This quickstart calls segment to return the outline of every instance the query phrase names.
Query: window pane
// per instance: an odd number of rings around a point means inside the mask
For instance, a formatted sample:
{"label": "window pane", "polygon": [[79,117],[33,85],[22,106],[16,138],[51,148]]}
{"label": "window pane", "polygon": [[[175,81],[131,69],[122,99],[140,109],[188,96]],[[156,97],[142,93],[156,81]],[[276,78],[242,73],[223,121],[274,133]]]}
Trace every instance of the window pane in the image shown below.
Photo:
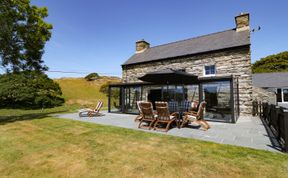
{"label": "window pane", "polygon": [[215,74],[215,65],[210,65],[212,66],[205,66],[205,75],[208,75]]}
{"label": "window pane", "polygon": [[232,118],[232,112],[230,92],[231,92],[230,83],[229,81],[223,81],[219,82],[211,82],[203,84],[203,95],[204,99],[207,103],[206,108],[206,112],[205,117],[214,120],[224,121],[231,122]]}
{"label": "window pane", "polygon": [[215,66],[211,66],[211,74],[215,74]]}
{"label": "window pane", "polygon": [[283,89],[283,98],[284,102],[288,102],[288,89]]}
{"label": "window pane", "polygon": [[186,87],[185,85],[184,92],[185,90],[184,95],[185,99],[192,102],[193,101],[199,101],[199,86],[197,85],[187,85]]}
{"label": "window pane", "polygon": [[120,112],[121,110],[121,103],[120,105],[121,101],[120,103],[121,100],[120,95],[121,97],[120,88],[121,87],[113,87],[111,88],[110,99],[110,108],[111,106],[110,111],[113,112]]}
{"label": "window pane", "polygon": [[125,89],[125,101],[124,106],[126,114],[127,113],[138,113],[137,101],[140,101],[141,99],[141,87],[128,87],[126,88]]}
{"label": "window pane", "polygon": [[277,102],[282,102],[282,90],[281,89],[277,89]]}

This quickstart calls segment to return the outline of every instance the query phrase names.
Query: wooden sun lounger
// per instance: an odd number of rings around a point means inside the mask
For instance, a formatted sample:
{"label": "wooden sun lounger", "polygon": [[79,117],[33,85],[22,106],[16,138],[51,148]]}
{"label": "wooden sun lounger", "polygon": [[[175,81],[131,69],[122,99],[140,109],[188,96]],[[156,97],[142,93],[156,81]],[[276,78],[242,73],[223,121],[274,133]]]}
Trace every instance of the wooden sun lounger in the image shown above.
{"label": "wooden sun lounger", "polygon": [[79,110],[79,117],[83,117],[86,116],[90,117],[97,116],[101,116],[102,114],[101,115],[100,111],[103,105],[103,102],[101,101],[99,101],[94,109],[87,108]]}

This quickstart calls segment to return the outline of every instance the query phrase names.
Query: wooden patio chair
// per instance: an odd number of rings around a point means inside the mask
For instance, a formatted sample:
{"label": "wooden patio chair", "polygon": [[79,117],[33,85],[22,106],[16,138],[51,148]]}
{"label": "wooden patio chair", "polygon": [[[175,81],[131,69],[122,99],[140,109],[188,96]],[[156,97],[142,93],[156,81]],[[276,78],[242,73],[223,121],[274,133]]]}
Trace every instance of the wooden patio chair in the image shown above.
{"label": "wooden patio chair", "polygon": [[79,117],[80,117],[89,116],[87,117],[99,116],[104,115],[100,113],[100,111],[103,105],[103,102],[102,101],[98,101],[98,102],[95,108],[94,109],[88,108],[83,109],[79,110]]}
{"label": "wooden patio chair", "polygon": [[[142,119],[141,119],[139,124],[138,127],[139,128],[148,128],[150,130],[155,122],[156,120],[155,114],[154,114],[153,110],[153,106],[151,102],[141,102],[139,103],[142,115]],[[142,124],[145,123],[146,123],[146,125]]]}
{"label": "wooden patio chair", "polygon": [[[168,102],[158,101],[156,101],[155,104],[156,108],[159,107],[167,107],[168,109],[169,112],[170,110],[169,111],[169,106]],[[169,115],[172,115],[176,117],[180,116],[179,115],[179,113],[178,112],[174,112]],[[155,113],[156,115],[157,117],[157,108]]]}
{"label": "wooden patio chair", "polygon": [[[154,130],[158,130],[167,132],[169,130],[171,123],[176,122],[177,116],[177,115],[173,113],[174,114],[170,114],[168,107],[168,103],[166,106],[167,107],[160,107],[156,105],[157,115],[157,119],[154,125]],[[165,129],[157,127],[161,124],[166,124],[166,127],[164,128]]]}
{"label": "wooden patio chair", "polygon": [[199,102],[197,101],[193,101],[192,103],[191,101],[191,106],[190,110],[193,111],[197,111],[197,110],[199,106]]}
{"label": "wooden patio chair", "polygon": [[156,108],[159,107],[168,107],[168,103],[166,102],[160,101],[156,101],[155,104]]}
{"label": "wooden patio chair", "polygon": [[183,113],[183,121],[181,125],[181,128],[184,128],[182,127],[190,122],[192,122],[198,124],[202,127],[205,129],[203,130],[208,130],[210,127],[210,125],[205,121],[203,116],[205,107],[206,107],[206,102],[204,101],[202,101],[199,106],[199,108],[197,112],[194,111],[186,112]]}
{"label": "wooden patio chair", "polygon": [[140,103],[144,102],[142,101],[137,101],[137,108],[139,112],[139,115],[135,117],[137,118],[134,119],[135,122],[140,121],[142,120],[143,116],[140,106]]}

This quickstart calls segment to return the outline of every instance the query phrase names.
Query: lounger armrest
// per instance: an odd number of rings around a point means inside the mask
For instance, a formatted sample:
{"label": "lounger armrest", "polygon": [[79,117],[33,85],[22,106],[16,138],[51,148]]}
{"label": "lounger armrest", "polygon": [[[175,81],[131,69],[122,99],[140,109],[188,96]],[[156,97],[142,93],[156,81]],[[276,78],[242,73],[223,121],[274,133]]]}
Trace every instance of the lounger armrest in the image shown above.
{"label": "lounger armrest", "polygon": [[190,112],[183,112],[183,115],[186,116],[186,115],[190,115]]}
{"label": "lounger armrest", "polygon": [[170,116],[174,116],[175,118],[179,118],[179,113],[177,112],[173,112],[175,113],[170,114]]}

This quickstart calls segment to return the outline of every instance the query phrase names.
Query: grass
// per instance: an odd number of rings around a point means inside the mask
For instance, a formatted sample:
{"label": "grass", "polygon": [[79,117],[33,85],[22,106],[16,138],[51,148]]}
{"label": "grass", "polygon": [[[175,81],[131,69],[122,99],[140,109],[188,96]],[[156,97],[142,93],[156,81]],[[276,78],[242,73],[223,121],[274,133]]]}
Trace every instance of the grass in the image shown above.
{"label": "grass", "polygon": [[7,122],[12,122],[16,121],[25,120],[38,119],[46,117],[50,114],[60,113],[67,112],[73,112],[77,111],[80,107],[78,104],[74,104],[68,105],[65,104],[65,105],[58,107],[53,108],[37,109],[33,110],[27,109],[0,109],[0,125]]}
{"label": "grass", "polygon": [[95,107],[96,101],[100,100],[104,102],[104,107],[107,107],[108,101],[106,94],[100,92],[99,90],[102,85],[108,83],[106,82],[119,83],[120,79],[116,77],[108,77],[104,76],[99,79],[94,81],[87,82],[84,78],[69,78],[55,79],[56,82],[59,83],[63,93],[63,95],[66,101],[66,104],[77,104],[84,105],[88,107]]}
{"label": "grass", "polygon": [[[181,138],[159,134],[148,133],[126,129],[93,124],[44,116],[43,117],[10,122],[0,122],[0,167],[1,177],[118,177],[288,177],[288,156],[284,154],[274,153],[265,151],[201,141],[192,139]],[[20,118],[24,115],[31,114],[36,114],[40,111],[33,111],[29,110],[21,114],[22,111],[15,111],[14,115]],[[7,115],[7,110],[0,110],[0,116]],[[56,108],[45,113],[54,112],[62,108]]]}

